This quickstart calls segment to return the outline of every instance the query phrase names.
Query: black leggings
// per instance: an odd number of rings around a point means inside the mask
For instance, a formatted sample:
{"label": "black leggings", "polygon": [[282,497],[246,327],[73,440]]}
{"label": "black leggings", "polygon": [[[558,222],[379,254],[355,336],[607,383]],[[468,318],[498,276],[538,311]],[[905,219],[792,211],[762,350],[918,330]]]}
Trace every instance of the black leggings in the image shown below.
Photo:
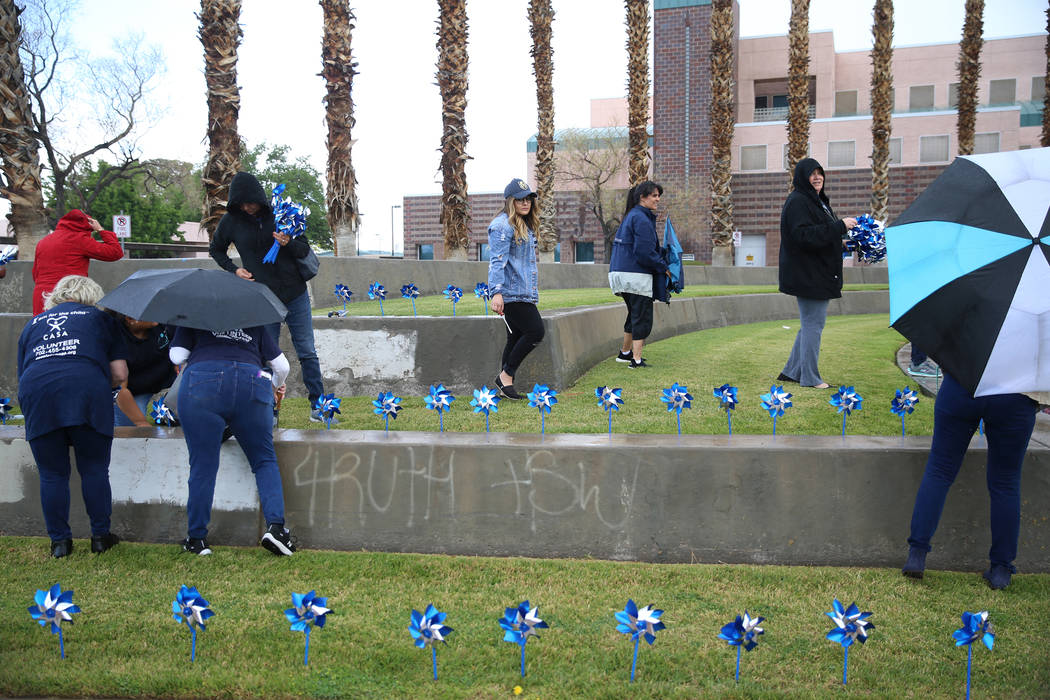
{"label": "black leggings", "polygon": [[507,334],[507,341],[502,354],[502,370],[512,377],[516,374],[517,369],[526,356],[541,342],[545,334],[543,322],[535,304],[524,302],[512,302],[504,304],[504,317],[511,330]]}

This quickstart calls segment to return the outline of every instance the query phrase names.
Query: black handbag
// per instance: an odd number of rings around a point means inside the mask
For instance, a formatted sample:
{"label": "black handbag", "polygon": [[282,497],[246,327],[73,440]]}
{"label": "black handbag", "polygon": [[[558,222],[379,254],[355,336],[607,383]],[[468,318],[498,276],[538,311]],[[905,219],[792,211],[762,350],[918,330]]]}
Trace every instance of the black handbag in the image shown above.
{"label": "black handbag", "polygon": [[319,258],[310,247],[306,256],[296,259],[297,268],[304,281],[308,281],[312,279],[318,274],[319,266]]}

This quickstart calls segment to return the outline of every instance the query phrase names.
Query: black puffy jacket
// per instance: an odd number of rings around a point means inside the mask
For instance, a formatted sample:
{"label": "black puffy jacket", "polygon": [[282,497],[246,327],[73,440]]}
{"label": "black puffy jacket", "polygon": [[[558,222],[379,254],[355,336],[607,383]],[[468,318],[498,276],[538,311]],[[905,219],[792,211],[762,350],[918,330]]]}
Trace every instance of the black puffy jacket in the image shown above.
{"label": "black puffy jacket", "polygon": [[818,194],[809,181],[810,175],[817,169],[824,170],[815,159],[805,158],[796,165],[793,178],[794,191],[789,195],[782,210],[780,225],[779,288],[782,293],[810,299],[829,299],[841,297],[842,281],[842,239],[847,230],[845,224],[835,217],[824,190]]}

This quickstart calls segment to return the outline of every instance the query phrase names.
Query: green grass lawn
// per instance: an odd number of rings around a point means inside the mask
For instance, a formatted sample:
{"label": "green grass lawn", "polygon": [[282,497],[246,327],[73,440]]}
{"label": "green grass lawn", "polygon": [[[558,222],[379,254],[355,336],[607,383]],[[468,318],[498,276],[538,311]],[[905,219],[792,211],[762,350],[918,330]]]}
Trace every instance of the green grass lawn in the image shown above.
{"label": "green grass lawn", "polygon": [[[281,560],[258,548],[221,547],[205,559],[181,553],[174,545],[122,544],[101,556],[90,555],[82,539],[70,559],[49,560],[44,538],[3,537],[0,542],[3,642],[0,646],[0,695],[39,696],[286,698],[387,697],[508,698],[519,684],[525,698],[841,697],[844,692],[865,697],[951,698],[964,693],[966,654],[950,637],[963,611],[989,610],[996,632],[995,649],[974,648],[974,697],[1047,698],[1050,670],[1042,627],[1050,617],[1050,575],[1018,575],[1005,591],[991,592],[975,573],[929,572],[923,582],[903,578],[896,569],[684,565],[304,551]],[[58,639],[31,621],[27,611],[35,590],[58,582],[75,591],[74,600],[83,610],[64,631],[67,659],[58,660]],[[843,649],[823,637],[833,625],[825,615],[834,598],[874,612],[875,628],[866,645],[851,648],[847,689],[841,687]],[[641,643],[635,684],[627,683],[633,644],[615,630],[614,614],[630,599],[661,608],[666,626],[652,647]],[[527,678],[518,676],[519,647],[501,641],[502,610],[528,598],[551,628],[527,643]],[[310,635],[310,666],[302,665],[304,634],[291,632],[281,611],[291,605],[290,594],[316,589],[334,611],[324,628]],[[430,602],[449,615],[445,622],[455,630],[438,650],[439,681],[431,680],[430,653],[413,647],[407,628],[411,609],[421,610]],[[217,614],[198,635],[196,663],[189,664],[190,633],[171,618],[171,602],[181,584],[196,586]],[[716,637],[721,627],[746,609],[767,618],[758,648],[743,655],[740,684],[732,682],[736,652]]]}

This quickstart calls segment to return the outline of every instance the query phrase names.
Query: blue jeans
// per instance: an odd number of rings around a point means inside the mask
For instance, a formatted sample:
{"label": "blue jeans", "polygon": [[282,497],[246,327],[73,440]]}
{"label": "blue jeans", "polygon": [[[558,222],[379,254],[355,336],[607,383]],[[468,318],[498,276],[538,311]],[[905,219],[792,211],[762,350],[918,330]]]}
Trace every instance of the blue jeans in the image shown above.
{"label": "blue jeans", "polygon": [[[134,401],[147,419],[151,419],[150,412],[150,406],[153,393],[145,394],[133,395]],[[120,408],[114,401],[114,426],[134,426],[133,422]]]}
{"label": "blue jeans", "polygon": [[[301,368],[302,378],[307,390],[311,408],[315,405],[319,397],[324,393],[321,372],[316,351],[312,323],[312,312],[308,291],[286,303],[288,312],[285,319]],[[265,326],[279,344],[280,332],[280,322]]]}
{"label": "blue jeans", "polygon": [[260,368],[250,364],[221,361],[206,361],[187,365],[178,398],[178,412],[189,452],[188,537],[195,539],[205,539],[210,518],[224,427],[228,424],[248,460],[255,477],[263,515],[267,524],[284,523],[284,506],[282,484],[272,440],[272,410],[273,388],[270,380],[260,375]]}
{"label": "blue jeans", "polygon": [[818,369],[818,363],[822,333],[825,324],[829,299],[812,299],[796,297],[800,315],[800,328],[796,336],[789,358],[782,371],[784,375],[798,381],[801,386],[815,386],[823,382]]}
{"label": "blue jeans", "polygon": [[1012,563],[1016,556],[1020,522],[1020,485],[1023,460],[1034,425],[1037,403],[1022,394],[1004,394],[974,398],[948,374],[944,373],[942,383],[936,399],[934,431],[930,453],[916,498],[911,524],[910,546],[929,552],[931,539],[937,528],[948,492],[958,473],[972,437],[983,417],[988,447],[987,452],[986,480],[990,498],[991,547],[989,551],[989,563],[1014,569]]}
{"label": "blue jeans", "polygon": [[29,440],[30,447],[39,472],[41,502],[46,528],[52,541],[59,541],[73,538],[68,522],[70,507],[69,481],[71,470],[69,447],[73,446],[78,471],[81,477],[82,496],[91,524],[91,535],[103,535],[109,532],[112,504],[109,470],[112,437],[97,432],[87,424],[60,428]]}

